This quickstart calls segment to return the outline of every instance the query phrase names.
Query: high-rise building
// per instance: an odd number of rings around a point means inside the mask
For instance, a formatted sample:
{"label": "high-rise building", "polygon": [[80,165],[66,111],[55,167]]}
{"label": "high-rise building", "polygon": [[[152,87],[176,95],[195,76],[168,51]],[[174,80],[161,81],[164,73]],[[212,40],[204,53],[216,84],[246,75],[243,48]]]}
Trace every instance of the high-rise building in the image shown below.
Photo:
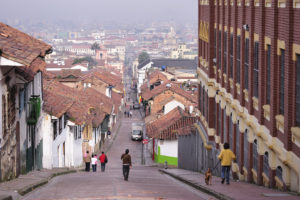
{"label": "high-rise building", "polygon": [[232,169],[237,178],[262,185],[300,192],[300,0],[199,0],[199,67],[197,71],[199,82],[199,97],[200,121],[206,132],[209,141],[214,144],[214,148],[221,149],[224,143],[228,142],[231,148],[237,156],[237,162],[233,165]]}

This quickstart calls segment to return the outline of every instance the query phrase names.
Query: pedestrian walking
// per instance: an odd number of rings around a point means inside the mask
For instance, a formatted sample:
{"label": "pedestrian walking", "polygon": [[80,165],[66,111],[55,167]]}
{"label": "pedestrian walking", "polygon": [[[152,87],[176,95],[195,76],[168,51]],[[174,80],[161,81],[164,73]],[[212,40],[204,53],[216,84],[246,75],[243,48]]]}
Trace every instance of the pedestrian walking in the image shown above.
{"label": "pedestrian walking", "polygon": [[132,165],[131,161],[131,157],[129,153],[129,149],[126,149],[124,154],[122,154],[121,159],[123,162],[123,172],[124,180],[127,181],[128,181],[129,172],[130,168]]}
{"label": "pedestrian walking", "polygon": [[130,111],[127,111],[127,116],[129,119],[130,113]]}
{"label": "pedestrian walking", "polygon": [[96,172],[97,168],[97,155],[96,154],[92,154],[91,162],[92,164],[92,168],[93,172]]}
{"label": "pedestrian walking", "polygon": [[103,151],[99,158],[101,165],[101,171],[104,172],[105,170],[105,166],[108,161],[107,157]]}
{"label": "pedestrian walking", "polygon": [[86,165],[85,170],[85,171],[89,172],[90,170],[91,157],[89,153],[89,151],[86,151],[85,155],[84,156],[84,161]]}
{"label": "pedestrian walking", "polygon": [[222,180],[221,183],[223,184],[226,178],[226,184],[229,184],[229,179],[231,167],[232,161],[236,159],[236,157],[234,153],[229,149],[230,147],[228,143],[224,143],[224,149],[222,149],[218,157],[221,161],[221,168],[222,166],[221,172],[221,176]]}
{"label": "pedestrian walking", "polygon": [[125,109],[124,114],[125,118],[127,114],[126,110]]}
{"label": "pedestrian walking", "polygon": [[132,116],[132,111],[129,111],[130,119]]}

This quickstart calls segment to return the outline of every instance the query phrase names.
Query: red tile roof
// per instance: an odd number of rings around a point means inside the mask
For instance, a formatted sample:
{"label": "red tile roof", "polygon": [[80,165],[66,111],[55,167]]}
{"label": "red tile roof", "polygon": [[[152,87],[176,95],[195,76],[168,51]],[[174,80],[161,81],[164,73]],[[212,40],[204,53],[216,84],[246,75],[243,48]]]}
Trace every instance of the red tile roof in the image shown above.
{"label": "red tile roof", "polygon": [[[148,100],[158,95],[167,90],[170,90],[184,97],[192,102],[197,103],[197,95],[192,95],[192,93],[186,91],[179,87],[175,82],[167,81],[165,82],[159,86],[158,86],[151,90],[148,87],[142,94],[142,98],[144,98],[144,100]],[[167,87],[167,84],[171,85],[169,86],[171,87]]]}
{"label": "red tile roof", "polygon": [[196,117],[192,117],[187,113],[186,113],[179,107],[177,107],[170,112],[154,121],[153,121],[146,125],[147,136],[152,138],[163,139],[171,140],[176,139],[178,134],[187,134],[191,130],[187,127],[198,121]]}
{"label": "red tile roof", "polygon": [[39,56],[43,57],[51,51],[51,46],[20,31],[7,25],[0,22],[0,49],[2,53],[1,57],[2,56],[6,58],[22,64],[28,67],[32,64],[35,64],[32,67],[33,72],[37,72],[35,70],[39,68],[35,65],[40,63],[40,61],[36,61],[39,63],[33,63]]}
{"label": "red tile roof", "polygon": [[[109,98],[102,94],[91,88],[88,88],[84,90],[78,90],[64,85],[55,80],[43,80],[43,90],[46,95],[45,98],[45,111],[50,114],[54,112],[57,115],[61,115],[62,112],[66,112],[70,119],[72,121],[77,124],[93,123],[93,125],[99,125],[103,120],[106,114],[111,114],[112,108],[112,103]],[[56,96],[59,101],[65,101],[60,103],[54,100]],[[54,97],[46,94],[55,94]],[[62,108],[63,105],[69,108]],[[69,105],[69,102],[72,102],[72,105]]]}
{"label": "red tile roof", "polygon": [[184,116],[188,116],[188,114],[183,111],[180,107],[177,107],[165,115],[162,116],[156,120],[151,122],[150,123],[146,125],[146,128],[147,136],[153,138],[158,138],[159,136],[162,132],[164,130],[171,126],[171,125],[182,117]]}

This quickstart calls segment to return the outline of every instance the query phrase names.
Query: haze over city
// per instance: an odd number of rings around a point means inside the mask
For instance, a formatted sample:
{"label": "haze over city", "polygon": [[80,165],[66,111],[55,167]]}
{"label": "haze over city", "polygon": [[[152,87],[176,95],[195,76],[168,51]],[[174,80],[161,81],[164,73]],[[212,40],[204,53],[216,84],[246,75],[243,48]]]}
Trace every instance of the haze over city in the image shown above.
{"label": "haze over city", "polygon": [[144,22],[167,21],[185,22],[190,21],[197,21],[197,0],[114,0],[51,0],[47,1],[33,0],[10,0],[1,2],[0,13],[0,21],[11,19],[38,20],[44,21],[47,20],[51,21],[52,20],[88,21],[107,22],[118,22],[129,23]]}

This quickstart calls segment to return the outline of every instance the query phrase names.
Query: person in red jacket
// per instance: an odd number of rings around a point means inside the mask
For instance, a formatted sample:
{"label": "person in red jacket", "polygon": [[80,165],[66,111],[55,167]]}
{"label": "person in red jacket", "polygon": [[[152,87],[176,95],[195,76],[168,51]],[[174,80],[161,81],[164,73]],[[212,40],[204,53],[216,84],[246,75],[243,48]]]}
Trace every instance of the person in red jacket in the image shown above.
{"label": "person in red jacket", "polygon": [[101,165],[101,171],[104,172],[105,170],[105,166],[108,161],[107,157],[103,151],[99,158]]}

